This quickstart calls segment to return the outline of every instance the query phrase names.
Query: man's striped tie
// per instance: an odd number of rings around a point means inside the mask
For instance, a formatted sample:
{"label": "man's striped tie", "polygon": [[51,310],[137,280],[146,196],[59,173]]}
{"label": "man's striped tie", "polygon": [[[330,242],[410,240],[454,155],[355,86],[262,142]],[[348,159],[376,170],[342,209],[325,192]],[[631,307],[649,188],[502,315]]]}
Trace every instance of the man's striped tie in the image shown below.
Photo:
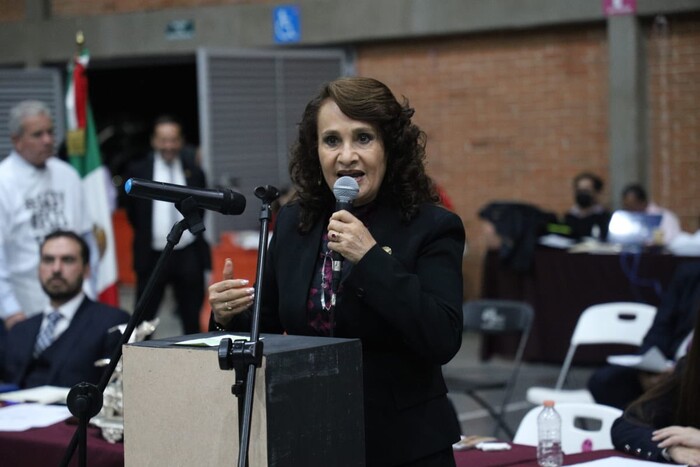
{"label": "man's striped tie", "polygon": [[54,339],[54,333],[57,322],[63,317],[58,310],[54,310],[46,317],[47,321],[46,325],[40,332],[37,338],[34,350],[34,358],[38,357],[45,349],[51,345]]}

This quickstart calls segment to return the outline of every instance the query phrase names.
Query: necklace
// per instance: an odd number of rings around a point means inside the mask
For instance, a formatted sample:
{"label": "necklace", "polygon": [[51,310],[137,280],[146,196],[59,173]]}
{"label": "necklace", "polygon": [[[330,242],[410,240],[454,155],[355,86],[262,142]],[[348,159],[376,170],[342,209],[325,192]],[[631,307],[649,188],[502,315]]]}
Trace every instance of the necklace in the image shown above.
{"label": "necklace", "polygon": [[[321,271],[321,295],[320,299],[322,308],[327,311],[329,311],[334,303],[333,291],[331,289],[331,276],[330,272],[332,264],[331,251],[327,249],[324,255]],[[331,299],[327,301],[326,296],[327,292],[331,295]],[[327,274],[327,269],[329,270]]]}

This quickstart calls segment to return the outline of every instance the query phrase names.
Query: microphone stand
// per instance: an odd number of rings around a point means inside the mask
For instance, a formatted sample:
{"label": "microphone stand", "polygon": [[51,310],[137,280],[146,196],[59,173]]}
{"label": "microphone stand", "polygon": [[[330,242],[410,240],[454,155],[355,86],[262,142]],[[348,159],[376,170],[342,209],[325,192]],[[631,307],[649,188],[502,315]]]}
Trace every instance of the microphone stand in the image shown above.
{"label": "microphone stand", "polygon": [[87,428],[89,419],[98,414],[102,408],[104,391],[122,355],[122,348],[129,340],[150,301],[157,280],[160,276],[175,245],[180,241],[182,233],[187,229],[195,235],[205,230],[200,210],[191,196],[174,205],[185,217],[173,226],[167,237],[167,244],[162,252],[142,294],[117,346],[114,350],[97,386],[84,382],[79,383],[72,387],[67,396],[67,406],[71,413],[78,418],[79,424],[61,462],[61,467],[67,467],[78,445],[79,445],[79,467],[85,467],[87,461],[86,454]]}
{"label": "microphone stand", "polygon": [[238,402],[239,444],[238,467],[247,467],[248,459],[256,369],[261,366],[263,353],[263,342],[259,339],[260,309],[260,292],[263,288],[264,267],[268,240],[268,228],[271,215],[271,209],[270,204],[279,197],[279,191],[275,187],[268,185],[264,187],[257,187],[254,192],[255,196],[263,201],[260,214],[260,229],[256,278],[256,286],[257,292],[254,299],[250,337],[248,341],[241,339],[233,341],[229,338],[222,339],[218,348],[218,358],[220,370],[235,370],[235,381],[231,389]]}

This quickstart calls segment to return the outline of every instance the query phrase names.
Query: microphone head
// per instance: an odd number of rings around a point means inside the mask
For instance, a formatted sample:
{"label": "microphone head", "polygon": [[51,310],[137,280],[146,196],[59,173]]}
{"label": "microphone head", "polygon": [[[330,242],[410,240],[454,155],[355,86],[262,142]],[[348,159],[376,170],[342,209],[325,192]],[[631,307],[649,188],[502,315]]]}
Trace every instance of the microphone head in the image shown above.
{"label": "microphone head", "polygon": [[348,203],[353,202],[358,195],[359,191],[359,186],[356,180],[349,176],[343,176],[336,181],[333,187],[333,193],[337,201],[343,203]]}
{"label": "microphone head", "polygon": [[229,215],[239,215],[243,213],[246,207],[246,198],[241,194],[229,188],[221,189],[223,196],[223,201],[219,210],[222,214]]}

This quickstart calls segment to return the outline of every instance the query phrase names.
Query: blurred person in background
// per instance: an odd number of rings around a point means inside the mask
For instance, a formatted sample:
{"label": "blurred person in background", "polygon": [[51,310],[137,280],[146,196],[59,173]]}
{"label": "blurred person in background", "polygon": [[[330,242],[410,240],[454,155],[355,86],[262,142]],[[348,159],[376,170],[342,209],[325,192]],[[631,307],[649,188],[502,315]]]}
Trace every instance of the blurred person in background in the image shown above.
{"label": "blurred person in background", "polygon": [[565,213],[564,223],[570,227],[572,237],[579,240],[589,237],[602,241],[606,240],[611,213],[603,205],[600,198],[604,187],[603,180],[598,176],[589,172],[584,172],[577,175],[573,181],[574,205]]}
{"label": "blurred person in background", "polygon": [[115,326],[129,322],[129,314],[122,310],[93,301],[86,297],[82,290],[83,282],[90,276],[89,247],[82,237],[73,232],[58,230],[47,235],[41,247],[38,277],[49,302],[41,313],[16,324],[7,332],[2,379],[23,388],[47,385],[70,387],[81,382],[98,383],[103,369],[95,366],[95,361],[111,356],[122,335]]}
{"label": "blurred person in background", "polygon": [[[168,262],[169,266],[164,267],[163,274],[155,285],[149,306],[143,314],[143,321],[150,321],[155,318],[167,285],[172,285],[176,304],[176,313],[180,318],[184,334],[200,333],[199,315],[205,296],[205,272],[211,269],[211,253],[209,245],[201,233],[195,236],[186,230],[172,252]],[[153,151],[144,159],[131,166],[127,177],[132,177],[200,188],[206,188],[205,174],[196,162],[193,151],[186,151],[180,122],[171,116],[161,116],[155,121],[151,142]],[[133,249],[133,265],[137,278],[136,304],[142,295],[167,242],[167,236],[174,224],[183,218],[173,203],[144,199],[128,196],[126,200],[127,216],[134,230]]]}
{"label": "blurred person in background", "polygon": [[[88,242],[97,262],[99,256],[83,194],[83,187],[79,174],[71,165],[54,156],[55,142],[53,121],[49,107],[41,101],[22,101],[11,108],[9,115],[9,131],[14,149],[0,164],[0,316],[8,328],[45,308],[49,300],[43,292],[36,273],[39,262],[39,247],[45,236],[56,229],[69,229],[77,232]],[[91,290],[86,281],[86,290]]]}
{"label": "blurred person in background", "polygon": [[[675,362],[687,353],[697,315],[696,310],[700,309],[700,261],[679,263],[662,298],[652,325],[645,336],[637,354],[642,355],[655,346],[666,359]],[[588,381],[588,388],[597,403],[608,405],[624,410],[629,404],[662,379],[665,373],[651,373],[624,366],[607,364],[595,370]]]}
{"label": "blurred person in background", "polygon": [[622,192],[622,208],[628,211],[656,215],[661,215],[661,223],[659,227],[662,235],[662,243],[667,244],[677,237],[681,231],[679,219],[674,213],[667,209],[661,207],[650,201],[646,191],[641,184],[633,183],[626,186]]}

